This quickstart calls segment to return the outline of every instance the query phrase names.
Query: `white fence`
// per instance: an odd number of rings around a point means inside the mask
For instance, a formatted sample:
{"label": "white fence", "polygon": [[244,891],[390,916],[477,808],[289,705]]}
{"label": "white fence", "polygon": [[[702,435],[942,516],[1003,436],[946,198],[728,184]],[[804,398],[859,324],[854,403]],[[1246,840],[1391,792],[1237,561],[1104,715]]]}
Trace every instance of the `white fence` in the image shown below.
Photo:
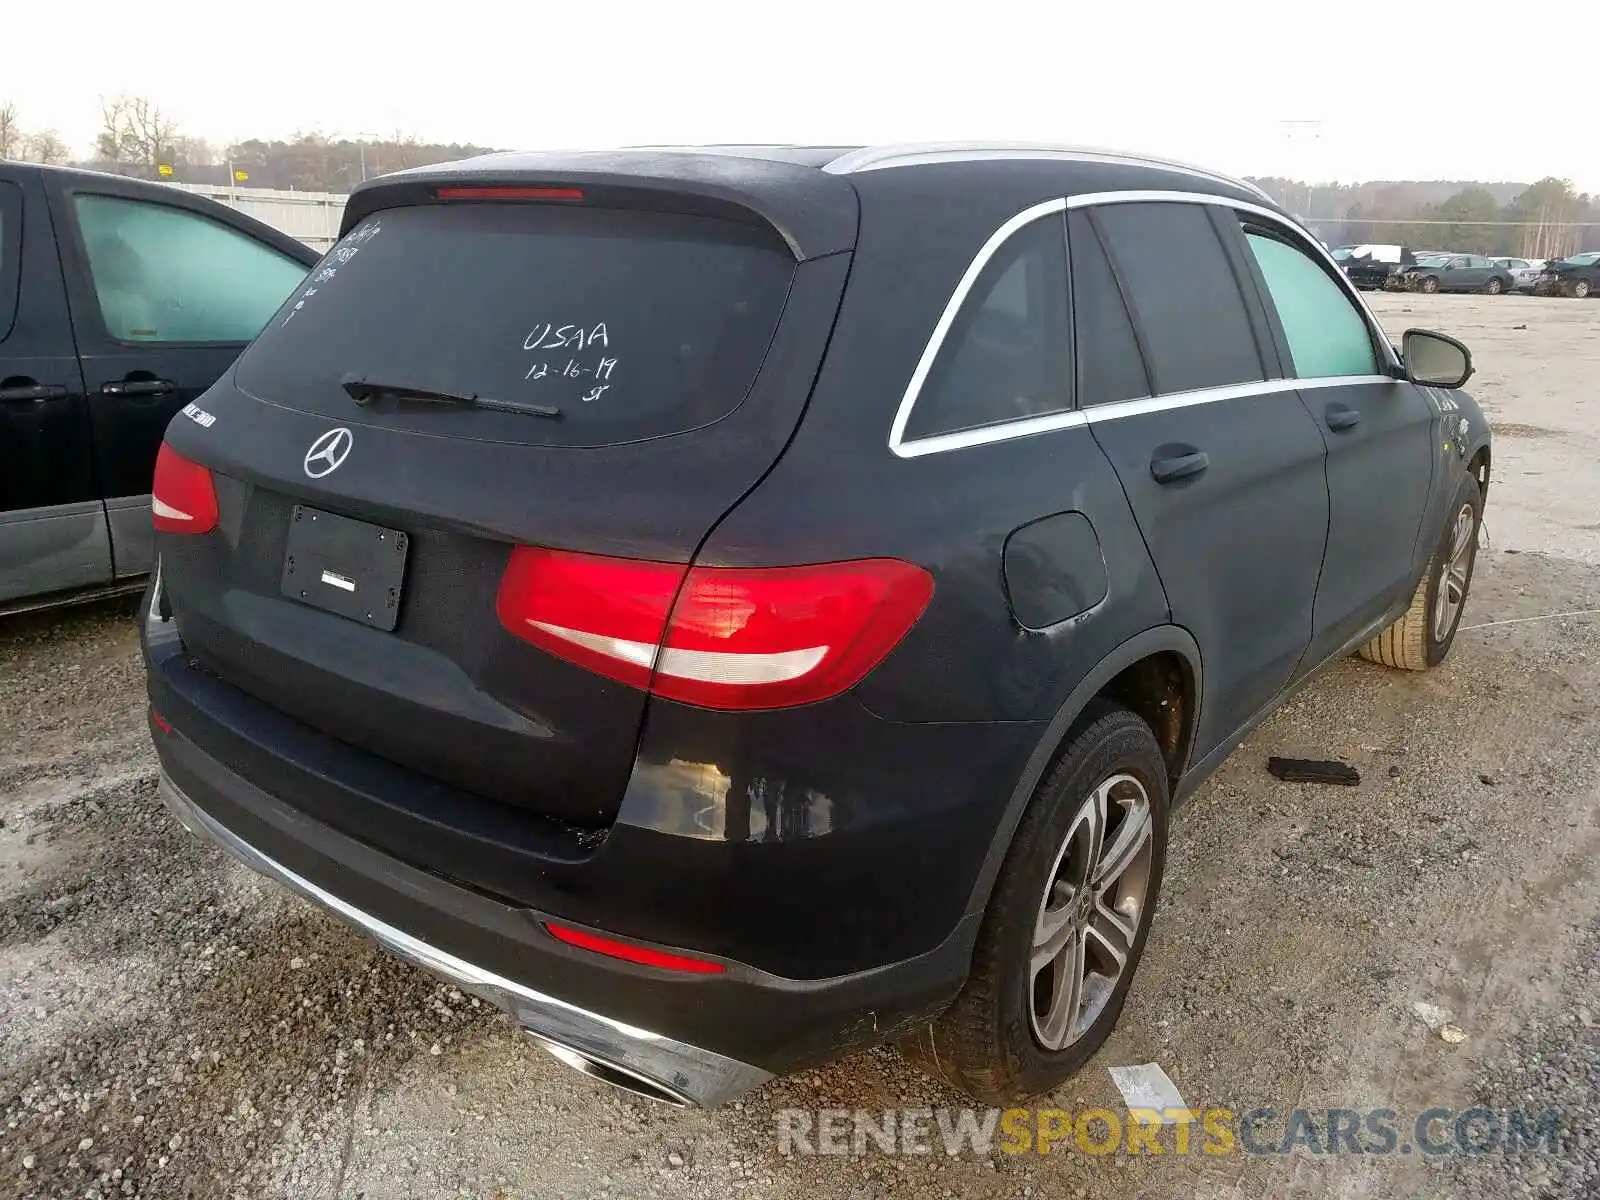
{"label": "white fence", "polygon": [[167,185],[219,201],[267,224],[319,250],[325,250],[336,241],[343,210],[347,198],[345,194],[175,183]]}

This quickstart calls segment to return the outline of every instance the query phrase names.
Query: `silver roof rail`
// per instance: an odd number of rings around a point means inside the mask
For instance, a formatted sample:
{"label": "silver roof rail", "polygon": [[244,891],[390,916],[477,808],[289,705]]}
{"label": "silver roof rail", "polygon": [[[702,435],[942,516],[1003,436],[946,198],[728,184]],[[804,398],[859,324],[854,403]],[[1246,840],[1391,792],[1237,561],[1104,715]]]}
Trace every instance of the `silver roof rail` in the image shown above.
{"label": "silver roof rail", "polygon": [[947,162],[1022,159],[1094,162],[1158,167],[1246,190],[1271,204],[1277,203],[1260,188],[1246,181],[1188,163],[1139,153],[1104,148],[1038,143],[967,142],[928,142],[867,147],[847,152],[826,164],[823,169],[831,173],[844,174],[897,167]]}

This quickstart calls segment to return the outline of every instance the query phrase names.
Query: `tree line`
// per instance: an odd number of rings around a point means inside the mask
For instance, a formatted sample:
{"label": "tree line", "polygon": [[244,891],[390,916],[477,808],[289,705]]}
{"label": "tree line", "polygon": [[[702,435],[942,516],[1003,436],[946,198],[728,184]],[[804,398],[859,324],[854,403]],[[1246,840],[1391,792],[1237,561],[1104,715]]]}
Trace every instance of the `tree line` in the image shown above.
{"label": "tree line", "polygon": [[74,158],[64,140],[53,130],[28,132],[15,103],[0,103],[0,158],[83,166],[122,175],[184,183],[335,192],[346,192],[364,179],[387,172],[490,153],[491,148],[465,143],[426,143],[400,132],[384,137],[332,137],[318,133],[299,133],[288,139],[247,139],[219,146],[183,131],[176,121],[146,97],[124,95],[101,99],[101,124],[88,158]]}
{"label": "tree line", "polygon": [[[1277,176],[1252,180],[1285,208],[1297,214],[1329,245],[1378,243],[1483,254],[1549,259],[1600,247],[1600,198],[1577,193],[1570,182],[1550,176],[1532,184],[1470,181],[1400,181],[1316,185]],[[288,139],[244,139],[220,147],[188,133],[147,97],[122,95],[102,100],[102,117],[91,155],[79,164],[120,174],[198,184],[341,192],[376,174],[489,153],[492,148],[463,143],[425,143],[402,134],[353,138],[301,132]],[[55,163],[73,161],[67,142],[54,130],[26,130],[16,104],[0,103],[0,157]]]}
{"label": "tree line", "polygon": [[1346,185],[1310,185],[1301,181],[1270,177],[1253,180],[1279,203],[1299,216],[1330,245],[1397,244],[1414,248],[1543,259],[1563,257],[1589,249],[1600,249],[1600,197],[1577,192],[1570,181],[1549,176],[1534,183],[1389,181]]}

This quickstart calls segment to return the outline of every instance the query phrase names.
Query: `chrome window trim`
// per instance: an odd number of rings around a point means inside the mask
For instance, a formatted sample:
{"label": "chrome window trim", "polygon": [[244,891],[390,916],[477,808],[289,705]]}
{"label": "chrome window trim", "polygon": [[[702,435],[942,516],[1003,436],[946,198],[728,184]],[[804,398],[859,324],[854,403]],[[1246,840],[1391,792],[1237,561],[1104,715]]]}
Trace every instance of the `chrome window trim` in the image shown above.
{"label": "chrome window trim", "polygon": [[997,424],[940,434],[901,443],[891,441],[890,447],[899,458],[912,458],[1069,428],[1077,428],[1089,424],[1089,410],[1070,411],[1005,421]]}
{"label": "chrome window trim", "polygon": [[1098,405],[1079,411],[1091,425],[1124,417],[1141,415],[1234,398],[1342,386],[1354,386],[1397,382],[1392,377],[1384,375],[1324,377],[1301,379],[1282,378],[1206,388]]}
{"label": "chrome window trim", "polygon": [[1395,381],[1395,376],[1384,374],[1297,379],[1279,378],[1161,395],[1006,421],[986,426],[907,440],[903,435],[917,398],[948,333],[979,274],[1010,237],[1039,218],[1073,210],[1118,203],[1187,203],[1225,206],[1271,222],[1316,249],[1366,321],[1381,350],[1382,365],[1397,367],[1393,349],[1363,298],[1323,246],[1295,221],[1269,208],[1217,194],[1151,190],[1130,190],[1116,192],[1084,193],[1035,204],[1015,214],[995,230],[977,252],[951,294],[909,380],[891,424],[887,446],[897,458],[912,458],[1111,420],[1246,395]]}
{"label": "chrome window trim", "polygon": [[[897,456],[906,457],[935,452],[927,449],[911,449],[923,443],[963,437],[965,432],[943,434],[906,443],[903,435],[917,397],[949,330],[976,280],[993,256],[1012,235],[1039,219],[1064,213],[1068,201],[1059,198],[1031,206],[1014,215],[998,227],[979,249],[958,282],[930,336],[903,395],[889,431],[889,447]],[[1033,424],[1050,417],[1030,417],[970,432],[1006,428],[1021,422]],[[1068,411],[1053,416],[1074,415]]]}

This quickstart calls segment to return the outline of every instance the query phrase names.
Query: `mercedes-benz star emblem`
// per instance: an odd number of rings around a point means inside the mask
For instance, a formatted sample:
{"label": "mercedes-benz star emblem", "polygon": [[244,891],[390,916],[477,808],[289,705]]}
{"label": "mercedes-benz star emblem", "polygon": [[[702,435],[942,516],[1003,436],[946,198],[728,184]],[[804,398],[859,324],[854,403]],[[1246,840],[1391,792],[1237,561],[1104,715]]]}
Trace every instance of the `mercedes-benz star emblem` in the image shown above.
{"label": "mercedes-benz star emblem", "polygon": [[352,448],[353,436],[349,428],[339,427],[322,434],[311,445],[305,456],[303,465],[305,473],[311,478],[317,479],[327,475],[342,465]]}

